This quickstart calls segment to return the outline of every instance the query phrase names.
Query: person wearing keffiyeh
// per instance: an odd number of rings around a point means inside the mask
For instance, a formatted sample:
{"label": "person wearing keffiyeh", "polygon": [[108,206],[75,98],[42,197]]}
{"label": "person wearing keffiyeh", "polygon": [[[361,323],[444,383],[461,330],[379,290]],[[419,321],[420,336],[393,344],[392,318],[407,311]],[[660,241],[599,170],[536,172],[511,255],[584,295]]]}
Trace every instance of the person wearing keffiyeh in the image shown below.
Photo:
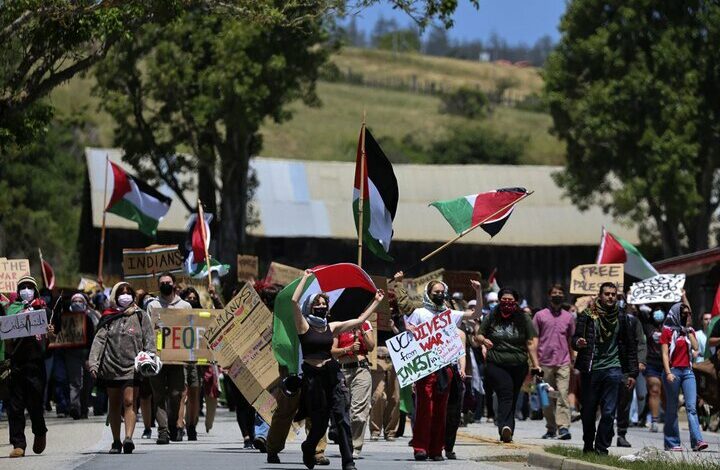
{"label": "person wearing keffiyeh", "polygon": [[684,394],[690,436],[691,446],[694,451],[701,451],[707,448],[708,444],[703,441],[696,409],[697,395],[697,386],[692,367],[692,359],[698,350],[698,345],[694,330],[687,326],[690,313],[690,309],[687,303],[678,302],[671,307],[664,323],[660,340],[664,370],[663,379],[665,394],[665,410],[664,441],[665,450],[676,451],[682,451],[678,422],[678,406],[680,391]]}

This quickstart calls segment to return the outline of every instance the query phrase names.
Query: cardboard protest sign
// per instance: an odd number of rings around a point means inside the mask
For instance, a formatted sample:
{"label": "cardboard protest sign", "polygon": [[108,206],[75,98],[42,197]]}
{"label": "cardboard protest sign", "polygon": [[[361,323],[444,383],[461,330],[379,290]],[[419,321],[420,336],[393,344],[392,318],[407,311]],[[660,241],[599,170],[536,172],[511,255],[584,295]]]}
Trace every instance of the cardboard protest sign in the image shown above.
{"label": "cardboard protest sign", "polygon": [[262,302],[258,294],[249,284],[245,284],[238,294],[210,324],[204,336],[218,363],[225,369],[225,373],[237,386],[242,394],[256,409],[265,420],[269,423],[276,406],[274,395],[281,393],[278,387],[280,382],[278,366],[271,349],[273,314]]}
{"label": "cardboard protest sign", "polygon": [[417,326],[414,332],[406,331],[386,341],[386,345],[390,354],[401,387],[405,387],[453,362],[465,353],[464,346],[457,329],[451,318],[450,309],[435,316],[432,320]]}
{"label": "cardboard protest sign", "polygon": [[444,271],[442,274],[442,279],[448,287],[450,296],[451,295],[456,292],[460,292],[463,294],[463,298],[466,302],[475,298],[476,294],[470,282],[472,280],[481,281],[481,273],[478,271]]}
{"label": "cardboard protest sign", "polygon": [[278,284],[285,286],[291,283],[296,279],[303,276],[304,272],[303,270],[275,262],[271,262],[266,278],[266,282]]}
{"label": "cardboard protest sign", "polygon": [[97,291],[100,287],[98,283],[94,280],[88,277],[81,277],[77,288],[79,291],[88,293]]}
{"label": "cardboard protest sign", "polygon": [[243,255],[239,254],[237,257],[237,276],[239,281],[249,281],[258,279],[259,273],[259,261],[257,256],[251,255]]}
{"label": "cardboard protest sign", "polygon": [[572,294],[591,295],[598,295],[600,286],[607,281],[617,285],[619,293],[624,291],[624,264],[587,264],[576,266],[571,272],[571,282],[570,291]]}
{"label": "cardboard protest sign", "polygon": [[224,310],[208,309],[152,309],[153,323],[158,321],[162,326],[157,333],[156,344],[159,355],[164,364],[206,363],[213,360],[213,353],[208,347],[204,335],[208,327]]}
{"label": "cardboard protest sign", "polygon": [[21,313],[14,315],[4,316],[0,316],[0,339],[4,340],[46,334],[48,329],[47,314],[45,309],[34,310]]}
{"label": "cardboard protest sign", "polygon": [[87,314],[84,312],[73,312],[67,311],[62,313],[60,317],[61,325],[60,331],[54,339],[50,341],[48,347],[52,349],[60,349],[86,346],[87,340]]}
{"label": "cardboard protest sign", "polygon": [[10,293],[17,291],[17,281],[24,276],[30,275],[30,264],[28,259],[14,259],[0,258],[0,292]]}
{"label": "cardboard protest sign", "polygon": [[157,279],[159,275],[166,271],[178,276],[184,275],[183,265],[184,259],[179,249],[178,245],[152,245],[145,248],[129,249],[123,249],[123,266],[124,280],[128,282],[136,289],[144,289],[147,291],[157,291],[158,287]]}
{"label": "cardboard protest sign", "polygon": [[416,303],[420,302],[421,303],[423,299],[424,290],[426,286],[430,281],[435,280],[443,281],[444,269],[440,269],[431,272],[419,277],[411,279],[404,279],[403,283],[408,293],[410,300]]}
{"label": "cardboard protest sign", "polygon": [[682,299],[682,291],[685,281],[685,274],[661,274],[648,279],[634,283],[630,288],[628,299],[628,303],[637,305],[643,304],[678,302]]}

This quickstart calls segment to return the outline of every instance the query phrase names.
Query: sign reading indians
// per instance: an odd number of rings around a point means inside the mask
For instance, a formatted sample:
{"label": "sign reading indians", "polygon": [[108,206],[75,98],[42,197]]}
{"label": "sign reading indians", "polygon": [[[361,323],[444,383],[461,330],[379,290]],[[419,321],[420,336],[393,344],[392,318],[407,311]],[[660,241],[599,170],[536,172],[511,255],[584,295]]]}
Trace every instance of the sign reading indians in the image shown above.
{"label": "sign reading indians", "polygon": [[24,276],[30,275],[30,264],[28,259],[14,259],[0,258],[0,292],[10,293],[17,291],[17,281]]}
{"label": "sign reading indians", "polygon": [[4,340],[46,334],[48,329],[47,314],[45,309],[28,311],[14,315],[4,316],[0,316],[0,339]]}
{"label": "sign reading indians", "polygon": [[144,289],[147,291],[157,291],[158,288],[157,279],[163,272],[170,272],[177,276],[184,277],[183,265],[184,259],[179,250],[178,245],[152,245],[145,248],[131,249],[123,249],[123,266],[124,280],[128,282],[136,289]]}
{"label": "sign reading indians", "polygon": [[453,362],[465,353],[464,346],[457,329],[451,318],[450,309],[437,315],[431,320],[417,326],[414,332],[406,331],[386,341],[386,345],[390,354],[401,387],[405,387]]}
{"label": "sign reading indians", "polygon": [[159,355],[164,364],[207,363],[213,360],[213,355],[207,344],[204,336],[207,329],[223,311],[218,309],[152,309],[153,323],[157,320],[161,326],[157,333],[156,344]]}
{"label": "sign reading indians", "polygon": [[614,284],[618,287],[618,292],[623,292],[624,272],[624,264],[588,264],[575,267],[571,272],[571,282],[570,291],[572,294],[591,295],[598,295],[600,286],[607,281]]}
{"label": "sign reading indians", "polygon": [[87,324],[88,318],[86,312],[73,312],[67,311],[62,313],[60,317],[61,327],[59,332],[54,339],[50,341],[48,348],[53,349],[74,348],[86,346],[87,342]]}
{"label": "sign reading indians", "polygon": [[278,366],[273,354],[271,345],[273,320],[273,314],[262,302],[258,294],[249,284],[245,284],[235,298],[228,303],[223,312],[210,323],[204,335],[209,347],[213,351],[215,359],[237,386],[243,395],[254,407],[266,422],[270,421],[276,406],[275,396],[281,392],[279,388],[280,380]]}
{"label": "sign reading indians", "polygon": [[628,303],[637,305],[642,304],[662,303],[679,302],[682,298],[682,292],[685,281],[685,274],[661,274],[648,279],[634,283],[630,288],[628,299]]}

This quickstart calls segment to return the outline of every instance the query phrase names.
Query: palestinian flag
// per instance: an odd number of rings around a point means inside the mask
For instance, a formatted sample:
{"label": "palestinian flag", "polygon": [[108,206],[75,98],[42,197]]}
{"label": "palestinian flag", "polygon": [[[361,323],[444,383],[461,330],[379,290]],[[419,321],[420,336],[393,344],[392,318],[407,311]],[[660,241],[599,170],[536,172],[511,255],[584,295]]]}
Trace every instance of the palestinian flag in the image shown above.
{"label": "palestinian flag", "polygon": [[52,290],[55,286],[55,274],[53,269],[51,265],[43,259],[41,261],[41,266],[43,275],[43,279],[46,280],[45,288]]}
{"label": "palestinian flag", "polygon": [[[313,274],[307,281],[299,303],[300,307],[312,295],[324,292],[330,297],[329,321],[343,321],[358,317],[372,301],[377,289],[369,275],[358,266],[349,262],[313,268]],[[300,349],[298,335],[295,323],[295,312],[292,297],[301,278],[298,278],[283,289],[277,296],[275,301],[272,346],[275,357],[279,364],[288,368],[290,373],[297,374],[299,370],[300,356]]]}
{"label": "palestinian flag", "polygon": [[[361,178],[363,176],[363,244],[368,247],[373,254],[386,261],[393,261],[392,257],[388,254],[393,233],[392,225],[396,212],[399,196],[397,181],[391,164],[369,130],[363,125],[358,143],[353,196],[353,211],[356,228],[359,234],[359,209]],[[361,170],[363,143],[364,132],[364,148],[365,152],[364,165]]]}
{"label": "palestinian flag", "polygon": [[[208,265],[205,258],[205,248],[210,246],[210,223],[213,217],[213,214],[204,213],[203,216],[205,224],[205,236],[203,237],[201,225],[197,223],[198,218],[198,214],[192,214],[189,218],[186,227],[187,233],[185,247],[187,251],[187,255],[185,261],[185,270],[187,274],[194,278],[202,279],[208,276]],[[210,272],[215,272],[221,277],[225,275],[229,272],[230,266],[222,263],[211,256],[210,259]]]}
{"label": "palestinian flag", "polygon": [[625,273],[642,280],[655,276],[659,274],[656,270],[641,254],[635,246],[625,240],[610,233],[603,227],[602,235],[597,260],[597,264],[604,264],[623,263]]}
{"label": "palestinian flag", "polygon": [[106,211],[138,223],[139,230],[149,236],[155,236],[159,222],[167,213],[171,204],[171,199],[150,186],[145,182],[130,175],[117,165],[110,162],[114,180],[112,196],[107,207]]}
{"label": "palestinian flag", "polygon": [[482,222],[481,228],[492,237],[499,233],[507,221],[517,202],[528,195],[526,188],[505,188],[446,201],[436,201],[429,205],[436,207],[458,235]]}
{"label": "palestinian flag", "polygon": [[500,291],[500,287],[498,282],[497,279],[497,268],[494,268],[488,278],[489,290],[490,291],[497,293]]}

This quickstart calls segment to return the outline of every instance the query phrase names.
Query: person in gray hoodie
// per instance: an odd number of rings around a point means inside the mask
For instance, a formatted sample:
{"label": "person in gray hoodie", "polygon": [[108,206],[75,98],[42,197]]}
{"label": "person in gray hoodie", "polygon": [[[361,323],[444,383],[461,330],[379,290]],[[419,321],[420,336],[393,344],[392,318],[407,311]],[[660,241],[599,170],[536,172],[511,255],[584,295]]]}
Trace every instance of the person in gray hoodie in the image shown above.
{"label": "person in gray hoodie", "polygon": [[[142,351],[156,353],[156,349],[150,317],[135,304],[133,288],[126,282],[120,282],[113,287],[110,298],[111,307],[103,312],[91,349],[89,359],[89,369],[93,378],[99,378],[106,387],[109,400],[109,417],[113,440],[110,453],[118,454],[122,451],[127,454],[131,454],[135,447],[132,438],[136,422],[135,403],[139,395],[140,376],[135,369],[135,357]],[[121,410],[124,406],[125,440],[120,443],[120,432]]]}
{"label": "person in gray hoodie", "polygon": [[[168,444],[170,440],[181,441],[185,430],[177,427],[177,423],[181,400],[185,385],[185,370],[183,365],[167,365],[162,367],[159,374],[151,378],[151,384],[156,410],[156,419],[158,426],[158,437],[156,443],[160,445]],[[181,299],[175,292],[175,278],[172,273],[163,272],[158,279],[160,295],[148,304],[148,312],[152,319],[155,329],[160,329],[164,326],[157,310],[170,308],[189,309],[193,308],[189,303]]]}

